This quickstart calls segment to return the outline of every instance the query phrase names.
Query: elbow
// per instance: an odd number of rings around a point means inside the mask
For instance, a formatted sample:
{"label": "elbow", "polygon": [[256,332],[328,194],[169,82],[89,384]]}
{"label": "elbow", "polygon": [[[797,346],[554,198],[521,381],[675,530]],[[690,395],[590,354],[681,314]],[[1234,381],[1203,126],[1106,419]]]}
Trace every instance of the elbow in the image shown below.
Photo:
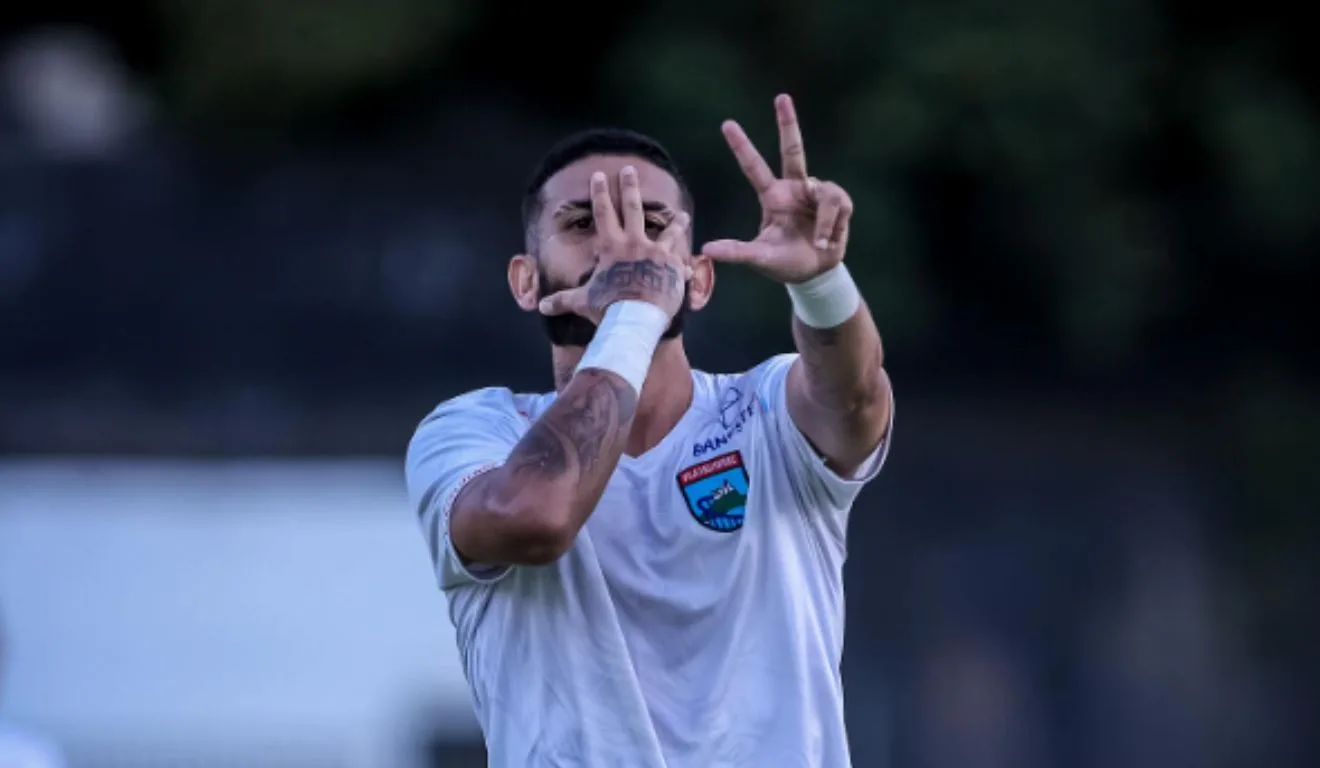
{"label": "elbow", "polygon": [[576,532],[568,530],[566,526],[548,525],[540,521],[525,525],[511,541],[512,559],[518,565],[540,566],[554,564],[572,547]]}
{"label": "elbow", "polygon": [[809,385],[804,393],[809,412],[814,413],[816,421],[833,425],[831,431],[847,442],[854,444],[874,445],[883,435],[890,417],[891,399],[888,378],[881,367],[877,376],[864,378],[845,387],[837,387],[825,391],[813,390]]}
{"label": "elbow", "polygon": [[579,528],[574,523],[569,505],[555,500],[533,500],[528,503],[510,505],[498,515],[505,520],[507,560],[516,565],[548,565],[558,561],[573,545]]}
{"label": "elbow", "polygon": [[531,488],[520,488],[504,481],[503,475],[498,470],[481,476],[466,487],[456,500],[450,515],[449,527],[455,553],[464,564],[471,562],[505,565],[547,565],[555,562],[572,547],[584,516],[576,514],[571,490],[542,485]]}
{"label": "elbow", "polygon": [[863,415],[886,410],[888,406],[889,392],[889,381],[883,365],[883,354],[878,354],[872,364],[863,368],[861,374],[853,379],[846,398],[848,409],[854,413]]}
{"label": "elbow", "polygon": [[876,376],[869,378],[852,395],[848,401],[847,414],[847,421],[863,432],[868,443],[878,440],[885,430],[890,416],[891,400],[888,378],[883,368],[877,368]]}
{"label": "elbow", "polygon": [[887,389],[880,381],[860,388],[852,394],[847,403],[847,409],[852,416],[859,421],[866,422],[882,419],[889,409],[889,399]]}
{"label": "elbow", "polygon": [[847,387],[826,389],[822,391],[809,389],[806,394],[808,399],[819,412],[830,414],[835,420],[848,425],[863,425],[883,415],[888,409],[888,392],[880,385],[873,385],[868,382],[850,382]]}
{"label": "elbow", "polygon": [[883,421],[889,409],[890,403],[889,384],[887,374],[878,359],[873,367],[869,367],[863,375],[858,377],[843,398],[844,410],[853,421],[867,423],[878,420]]}

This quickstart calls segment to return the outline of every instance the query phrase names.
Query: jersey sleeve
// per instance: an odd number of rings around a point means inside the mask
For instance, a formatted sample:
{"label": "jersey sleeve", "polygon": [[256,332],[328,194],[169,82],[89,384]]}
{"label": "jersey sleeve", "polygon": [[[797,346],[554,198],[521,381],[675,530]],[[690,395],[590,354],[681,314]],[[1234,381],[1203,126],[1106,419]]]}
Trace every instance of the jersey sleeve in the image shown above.
{"label": "jersey sleeve", "polygon": [[880,472],[888,453],[893,425],[893,410],[882,441],[854,475],[847,477],[835,473],[794,423],[788,409],[786,393],[789,370],[800,355],[794,353],[775,356],[751,372],[756,379],[756,392],[761,409],[767,416],[769,435],[772,445],[785,453],[791,481],[813,503],[835,511],[847,511],[864,486]]}
{"label": "jersey sleeve", "polygon": [[514,405],[512,392],[486,388],[444,402],[421,422],[408,446],[405,474],[410,501],[422,527],[441,588],[446,590],[466,584],[492,584],[508,573],[509,567],[462,563],[450,539],[450,512],[462,488],[477,477],[502,465],[525,431],[525,420]]}

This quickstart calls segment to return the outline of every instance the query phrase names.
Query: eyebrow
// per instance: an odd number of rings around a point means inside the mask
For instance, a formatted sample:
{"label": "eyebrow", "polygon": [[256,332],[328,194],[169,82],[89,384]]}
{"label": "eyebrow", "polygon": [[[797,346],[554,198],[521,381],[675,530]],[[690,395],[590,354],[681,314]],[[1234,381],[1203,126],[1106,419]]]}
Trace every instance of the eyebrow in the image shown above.
{"label": "eyebrow", "polygon": [[[578,212],[583,210],[590,211],[592,207],[591,200],[572,200],[561,204],[555,211],[554,215],[558,216],[569,213]],[[649,213],[668,213],[672,211],[672,207],[664,203],[652,201],[643,201],[642,206],[644,212]]]}

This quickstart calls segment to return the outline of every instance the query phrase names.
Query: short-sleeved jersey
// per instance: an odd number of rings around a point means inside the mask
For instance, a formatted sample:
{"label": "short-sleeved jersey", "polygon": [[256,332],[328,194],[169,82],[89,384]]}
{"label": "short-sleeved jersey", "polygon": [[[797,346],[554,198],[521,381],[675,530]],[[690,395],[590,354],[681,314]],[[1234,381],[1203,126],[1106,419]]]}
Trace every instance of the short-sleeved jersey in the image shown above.
{"label": "short-sleeved jersey", "polygon": [[849,765],[840,672],[844,625],[843,570],[849,509],[861,487],[878,472],[888,448],[889,435],[855,478],[842,478],[830,470],[790,419],[785,396],[787,374],[797,355],[781,355],[739,376],[693,372],[694,396],[690,408],[663,441],[639,457],[622,456],[597,506],[568,552],[552,565],[505,568],[463,567],[448,538],[448,513],[465,482],[502,464],[527,429],[553,402],[556,395],[521,395],[499,388],[480,389],[444,402],[421,423],[408,449],[407,480],[450,612],[492,767],[567,766],[598,768],[836,768]]}

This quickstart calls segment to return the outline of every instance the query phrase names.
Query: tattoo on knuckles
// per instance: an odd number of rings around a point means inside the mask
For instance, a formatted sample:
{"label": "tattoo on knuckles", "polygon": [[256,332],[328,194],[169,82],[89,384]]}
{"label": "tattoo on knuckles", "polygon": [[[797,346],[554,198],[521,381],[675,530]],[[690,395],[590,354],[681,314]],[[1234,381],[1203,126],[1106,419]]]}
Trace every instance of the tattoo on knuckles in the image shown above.
{"label": "tattoo on knuckles", "polygon": [[615,262],[594,276],[588,289],[588,303],[594,311],[601,311],[610,304],[619,300],[682,296],[682,280],[679,272],[674,266],[651,260]]}

